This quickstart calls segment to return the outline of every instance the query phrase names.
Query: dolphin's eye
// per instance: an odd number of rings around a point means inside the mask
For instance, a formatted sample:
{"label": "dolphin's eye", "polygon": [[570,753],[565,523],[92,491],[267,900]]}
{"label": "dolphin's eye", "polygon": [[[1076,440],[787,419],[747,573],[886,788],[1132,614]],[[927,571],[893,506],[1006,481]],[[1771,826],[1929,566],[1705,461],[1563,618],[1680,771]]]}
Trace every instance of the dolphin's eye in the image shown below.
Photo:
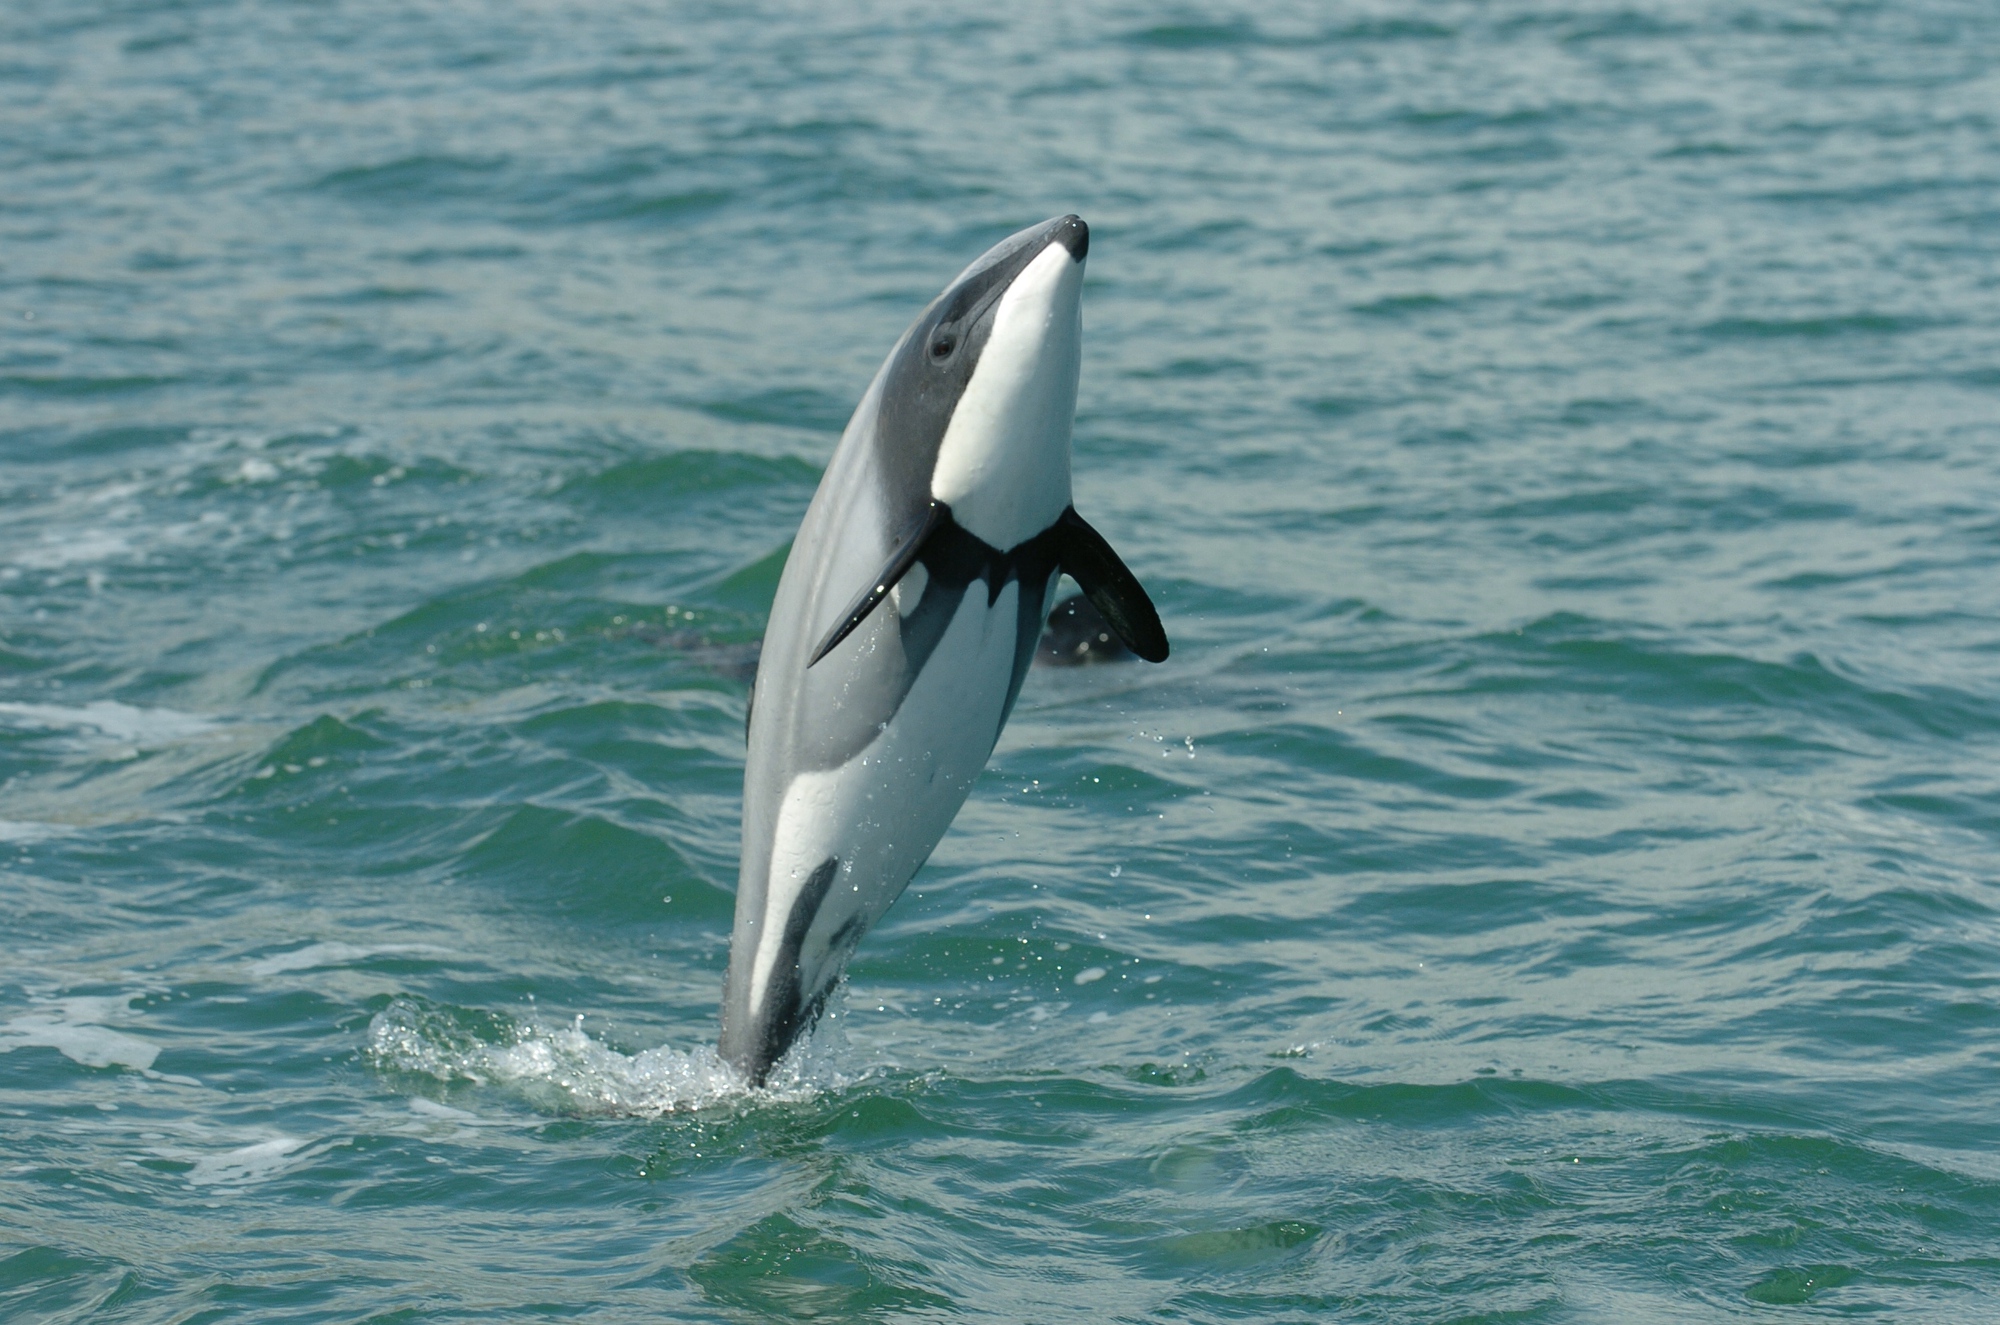
{"label": "dolphin's eye", "polygon": [[957,345],[957,337],[949,331],[941,331],[934,336],[930,345],[930,354],[934,361],[942,362],[951,356]]}

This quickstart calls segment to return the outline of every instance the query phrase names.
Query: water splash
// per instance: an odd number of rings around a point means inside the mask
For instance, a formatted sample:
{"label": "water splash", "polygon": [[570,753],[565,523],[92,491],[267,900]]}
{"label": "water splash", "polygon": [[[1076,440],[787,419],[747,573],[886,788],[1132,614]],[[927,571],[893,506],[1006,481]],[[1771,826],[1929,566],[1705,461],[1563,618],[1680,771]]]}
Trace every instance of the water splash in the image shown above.
{"label": "water splash", "polygon": [[796,1050],[778,1067],[765,1087],[753,1088],[707,1044],[687,1052],[667,1045],[627,1055],[584,1032],[582,1015],[566,1026],[552,1027],[534,1020],[434,1005],[408,996],[398,997],[371,1019],[364,1056],[377,1070],[420,1075],[448,1085],[489,1085],[516,1093],[537,1108],[556,1113],[649,1117],[699,1110],[737,1102],[799,1102],[851,1084],[856,1078],[830,1063],[840,1047],[838,1033]]}

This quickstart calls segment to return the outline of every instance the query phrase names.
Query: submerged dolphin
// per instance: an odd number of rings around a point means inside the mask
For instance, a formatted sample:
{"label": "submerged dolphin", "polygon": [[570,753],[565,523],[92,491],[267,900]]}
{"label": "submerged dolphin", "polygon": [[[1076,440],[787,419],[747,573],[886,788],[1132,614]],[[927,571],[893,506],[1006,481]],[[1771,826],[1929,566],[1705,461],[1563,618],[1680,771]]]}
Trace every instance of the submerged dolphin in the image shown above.
{"label": "submerged dolphin", "polygon": [[820,1013],[857,941],[886,911],[942,837],[990,755],[1030,666],[1060,571],[1074,578],[1133,652],[1157,662],[1169,647],[1153,605],[1114,551],[1071,507],[1071,437],[1080,359],[1080,294],[1089,228],[1073,214],[1022,231],[995,246],[959,275],[898,340],[856,409],[804,518],[775,596],[751,700],[739,887],[723,1003],[720,1054],[756,1084]]}

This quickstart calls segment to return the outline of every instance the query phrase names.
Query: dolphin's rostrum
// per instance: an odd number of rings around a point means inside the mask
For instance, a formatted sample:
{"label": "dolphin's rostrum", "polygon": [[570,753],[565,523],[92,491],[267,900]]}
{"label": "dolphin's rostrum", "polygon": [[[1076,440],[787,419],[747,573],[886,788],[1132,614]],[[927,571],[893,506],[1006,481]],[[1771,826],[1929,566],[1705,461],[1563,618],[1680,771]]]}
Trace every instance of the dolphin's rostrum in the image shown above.
{"label": "dolphin's rostrum", "polygon": [[803,521],[778,587],[754,685],[744,795],[743,847],[720,1042],[721,1054],[755,1084],[814,1021],[860,937],[879,919],[936,846],[990,755],[1032,660],[1060,571],[1072,576],[1118,635],[1141,658],[1164,660],[1169,644],[1147,594],[1109,546],[1071,507],[1070,447],[1080,356],[1080,292],[1089,228],[1072,214],[1021,231],[989,250],[946,288],[899,339],[853,414]]}

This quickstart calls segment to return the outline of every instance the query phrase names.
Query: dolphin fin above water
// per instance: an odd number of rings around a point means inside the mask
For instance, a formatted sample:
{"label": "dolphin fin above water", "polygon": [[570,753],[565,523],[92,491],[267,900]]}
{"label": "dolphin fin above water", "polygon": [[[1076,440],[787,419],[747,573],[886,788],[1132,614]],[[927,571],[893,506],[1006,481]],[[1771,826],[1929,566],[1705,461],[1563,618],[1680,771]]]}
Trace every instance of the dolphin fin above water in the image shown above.
{"label": "dolphin fin above water", "polygon": [[860,938],[885,912],[942,837],[991,753],[1035,654],[1060,572],[1069,572],[1132,651],[1156,661],[1167,657],[1167,638],[1149,598],[1119,557],[1071,507],[1070,446],[1080,354],[1080,282],[1090,234],[1081,219],[1067,215],[1020,232],[987,251],[938,296],[897,342],[857,407],[807,512],[778,586],[752,695],[737,906],[722,1008],[721,1055],[755,1084],[814,1022]]}
{"label": "dolphin fin above water", "polygon": [[950,518],[948,507],[934,501],[929,503],[924,517],[918,528],[902,540],[889,562],[876,577],[871,587],[865,589],[850,610],[819,644],[808,661],[808,667],[815,665],[861,623],[917,562],[931,536],[942,523]]}
{"label": "dolphin fin above water", "polygon": [[[1154,663],[1165,661],[1170,649],[1157,613],[1144,589],[1102,536],[1071,508],[1067,508],[1051,529],[1058,570],[1070,574],[1121,640],[1139,657]],[[873,584],[860,595],[851,609],[817,646],[807,664],[811,668],[850,634],[921,559],[929,541],[951,518],[948,506],[932,501],[920,526],[902,541]]]}
{"label": "dolphin fin above water", "polygon": [[1114,632],[1132,652],[1148,662],[1159,663],[1169,657],[1169,644],[1159,617],[1143,587],[1101,535],[1070,507],[1064,512],[1056,527],[1060,536],[1058,555],[1061,569],[1072,577]]}

